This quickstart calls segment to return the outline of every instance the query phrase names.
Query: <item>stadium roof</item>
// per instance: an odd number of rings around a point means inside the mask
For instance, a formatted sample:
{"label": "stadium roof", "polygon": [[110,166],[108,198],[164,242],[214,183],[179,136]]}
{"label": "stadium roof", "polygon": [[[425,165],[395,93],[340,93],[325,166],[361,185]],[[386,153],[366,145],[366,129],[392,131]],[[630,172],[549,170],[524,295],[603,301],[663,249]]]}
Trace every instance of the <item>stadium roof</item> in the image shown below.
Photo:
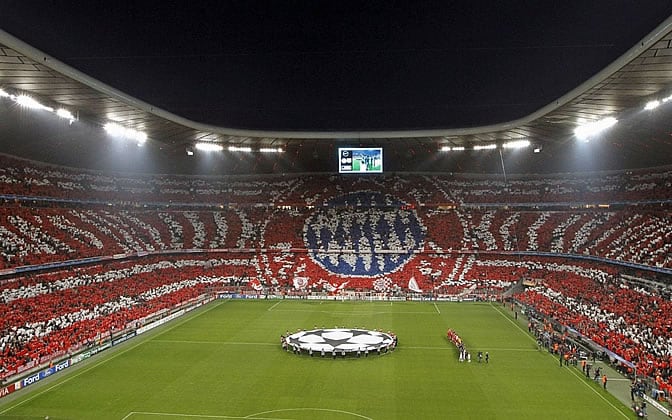
{"label": "stadium roof", "polygon": [[[651,141],[669,152],[672,127],[671,118],[643,116],[640,111],[648,101],[668,97],[672,91],[672,17],[668,17],[627,51],[600,71],[562,96],[524,116],[508,121],[489,124],[447,128],[371,130],[284,130],[240,129],[205,123],[162,109],[100,81],[49,55],[4,31],[0,31],[0,87],[9,92],[23,92],[34,96],[43,103],[64,106],[76,113],[80,119],[102,125],[108,121],[117,121],[125,126],[146,132],[152,142],[174,150],[182,150],[198,141],[208,141],[228,145],[262,147],[283,147],[311,145],[326,140],[340,141],[347,139],[372,145],[384,145],[401,139],[408,145],[419,144],[434,151],[443,145],[457,146],[525,139],[547,148],[567,143],[575,138],[574,130],[580,121],[596,121],[606,116],[614,116],[627,124],[614,133],[612,143],[632,149],[651,149]],[[634,164],[647,166],[649,162],[643,161]],[[661,164],[659,154],[653,164]]]}

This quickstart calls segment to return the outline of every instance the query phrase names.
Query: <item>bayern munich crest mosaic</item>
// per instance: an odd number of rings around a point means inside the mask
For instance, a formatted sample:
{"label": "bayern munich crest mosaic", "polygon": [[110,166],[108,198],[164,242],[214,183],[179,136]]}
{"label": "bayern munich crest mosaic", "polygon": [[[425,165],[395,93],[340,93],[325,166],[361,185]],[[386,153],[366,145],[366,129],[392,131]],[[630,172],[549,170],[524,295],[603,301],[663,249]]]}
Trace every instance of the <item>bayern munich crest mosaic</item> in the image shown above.
{"label": "bayern munich crest mosaic", "polygon": [[[311,250],[310,255],[314,262],[334,274],[363,277],[375,277],[393,272],[405,264],[412,256],[414,251],[421,248],[424,238],[424,228],[413,210],[400,208],[404,204],[391,196],[375,192],[356,192],[337,197],[327,203],[328,205],[318,209],[306,219],[304,226],[304,241],[307,248]],[[379,207],[380,211],[370,211],[371,207]],[[358,207],[369,208],[366,212],[360,211]],[[398,207],[391,210],[391,206]]]}

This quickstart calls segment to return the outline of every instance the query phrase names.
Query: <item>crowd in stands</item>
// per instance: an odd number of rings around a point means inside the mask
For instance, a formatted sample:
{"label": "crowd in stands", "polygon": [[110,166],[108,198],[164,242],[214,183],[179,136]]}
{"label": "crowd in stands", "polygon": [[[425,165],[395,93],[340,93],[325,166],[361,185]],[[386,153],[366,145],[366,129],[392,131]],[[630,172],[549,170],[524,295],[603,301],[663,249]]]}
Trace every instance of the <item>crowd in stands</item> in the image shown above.
{"label": "crowd in stands", "polygon": [[[503,206],[487,210],[463,204],[479,202],[469,197],[486,197],[489,202],[510,203],[525,197],[537,197],[534,201],[559,202],[574,197],[574,204],[583,202],[576,189],[592,194],[609,193],[607,201],[671,199],[672,170],[664,169],[588,176],[515,179],[504,185],[502,181],[451,175],[393,175],[374,177],[341,177],[333,175],[210,178],[196,177],[115,175],[51,166],[0,155],[0,193],[54,199],[100,200],[111,206],[86,203],[53,203],[48,207],[35,207],[28,199],[7,201],[0,208],[0,269],[10,267],[108,254],[161,250],[237,248],[313,248],[319,251],[377,249],[457,251],[464,250],[493,251],[533,251],[594,256],[656,267],[672,268],[672,230],[670,205],[649,206],[635,205],[604,209],[578,209],[574,207],[540,209],[528,208],[517,210]],[[347,261],[347,257],[327,255],[323,259],[331,269],[346,270],[348,265],[353,273],[371,272],[362,266],[367,261]],[[218,203],[217,209],[198,210],[201,203]],[[196,206],[190,209],[178,206],[179,202]],[[542,198],[540,188],[549,190]],[[385,271],[395,264],[387,262]]]}
{"label": "crowd in stands", "polygon": [[228,208],[206,211],[49,207],[29,207],[14,203],[0,204],[0,269],[89,257],[138,252],[195,249],[230,249],[239,248],[281,250],[298,249],[308,250],[328,268],[346,275],[386,273],[393,270],[401,259],[408,259],[411,252],[508,252],[529,251],[592,256],[662,268],[672,268],[672,209],[650,210],[568,211],[454,210],[403,209],[392,207],[329,207],[314,209],[274,208]]}
{"label": "crowd in stands", "polygon": [[290,188],[293,181],[287,181],[277,177],[271,177],[267,179],[171,176],[167,175],[147,175],[105,174],[98,172],[42,164],[0,154],[0,194],[46,197],[62,199],[97,200],[104,202],[152,202],[225,203],[234,202],[240,204],[266,202],[274,202],[276,196]]}
{"label": "crowd in stands", "polygon": [[583,273],[578,270],[573,272],[565,271],[560,275],[554,275],[550,272],[542,275],[543,281],[519,294],[515,297],[543,316],[556,321],[577,331],[584,336],[635,364],[638,374],[655,378],[658,388],[669,395],[672,390],[672,301],[668,298],[660,295],[650,288],[635,284],[620,276],[605,272],[599,275]]}
{"label": "crowd in stands", "polygon": [[406,174],[402,176],[395,174],[367,178],[345,177],[323,174],[270,176],[194,177],[171,175],[146,175],[110,174],[56,166],[0,155],[0,194],[48,197],[66,199],[100,200],[104,202],[219,203],[293,205],[298,206],[313,205],[324,195],[333,196],[335,192],[345,192],[363,189],[383,190],[411,197],[410,204],[433,206],[450,203],[458,204],[525,203],[609,203],[627,201],[669,200],[672,189],[672,169],[664,168],[612,173],[578,174],[564,174],[541,176],[510,177],[505,183],[499,176],[475,176],[452,174]]}
{"label": "crowd in stands", "polygon": [[209,211],[128,211],[124,210],[45,207],[26,207],[9,203],[0,207],[0,268],[20,266],[98,256],[145,251],[236,248],[257,245],[243,241],[240,217],[235,210]]}
{"label": "crowd in stands", "polygon": [[660,267],[670,267],[672,251],[672,232],[669,221],[672,214],[670,209],[652,210],[630,209],[603,211],[528,211],[494,210],[488,211],[459,209],[454,211],[464,231],[463,243],[452,243],[450,232],[440,231],[438,235],[432,237],[433,242],[442,248],[459,247],[488,251],[536,251],[571,254],[590,255]]}
{"label": "crowd in stands", "polygon": [[452,177],[434,177],[435,183],[444,191],[448,191],[460,203],[479,203],[483,204],[500,203],[607,203],[620,201],[669,200],[672,186],[672,170],[665,168],[658,170],[625,171],[616,173],[588,174],[560,174],[553,176],[524,177],[516,178],[509,177],[505,183],[502,179],[495,180],[482,177],[478,178],[456,175]]}

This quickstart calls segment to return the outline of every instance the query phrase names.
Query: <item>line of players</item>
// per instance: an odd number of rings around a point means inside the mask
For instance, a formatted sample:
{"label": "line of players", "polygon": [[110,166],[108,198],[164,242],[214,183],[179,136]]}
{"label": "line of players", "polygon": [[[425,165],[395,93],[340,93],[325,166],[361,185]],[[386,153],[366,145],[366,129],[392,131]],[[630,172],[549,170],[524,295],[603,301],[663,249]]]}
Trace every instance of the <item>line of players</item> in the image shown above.
{"label": "line of players", "polygon": [[[471,362],[471,353],[467,351],[464,345],[462,340],[456,332],[452,329],[448,329],[446,335],[449,340],[458,348],[459,352],[459,362]],[[489,363],[490,355],[489,357],[489,352],[486,351],[485,354],[481,351],[477,352],[478,362],[481,363],[485,357],[485,363]]]}

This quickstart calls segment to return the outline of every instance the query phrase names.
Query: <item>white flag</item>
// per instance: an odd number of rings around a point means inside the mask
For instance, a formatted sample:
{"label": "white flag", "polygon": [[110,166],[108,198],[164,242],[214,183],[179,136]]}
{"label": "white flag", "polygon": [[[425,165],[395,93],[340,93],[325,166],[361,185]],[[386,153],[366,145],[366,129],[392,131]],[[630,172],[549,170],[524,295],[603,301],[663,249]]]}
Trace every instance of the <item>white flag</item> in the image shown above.
{"label": "white flag", "polygon": [[417,282],[415,278],[413,277],[411,277],[408,284],[408,288],[412,291],[421,293],[422,291],[419,287]]}
{"label": "white flag", "polygon": [[294,277],[293,282],[293,284],[296,290],[303,290],[307,287],[309,278],[305,277]]}

